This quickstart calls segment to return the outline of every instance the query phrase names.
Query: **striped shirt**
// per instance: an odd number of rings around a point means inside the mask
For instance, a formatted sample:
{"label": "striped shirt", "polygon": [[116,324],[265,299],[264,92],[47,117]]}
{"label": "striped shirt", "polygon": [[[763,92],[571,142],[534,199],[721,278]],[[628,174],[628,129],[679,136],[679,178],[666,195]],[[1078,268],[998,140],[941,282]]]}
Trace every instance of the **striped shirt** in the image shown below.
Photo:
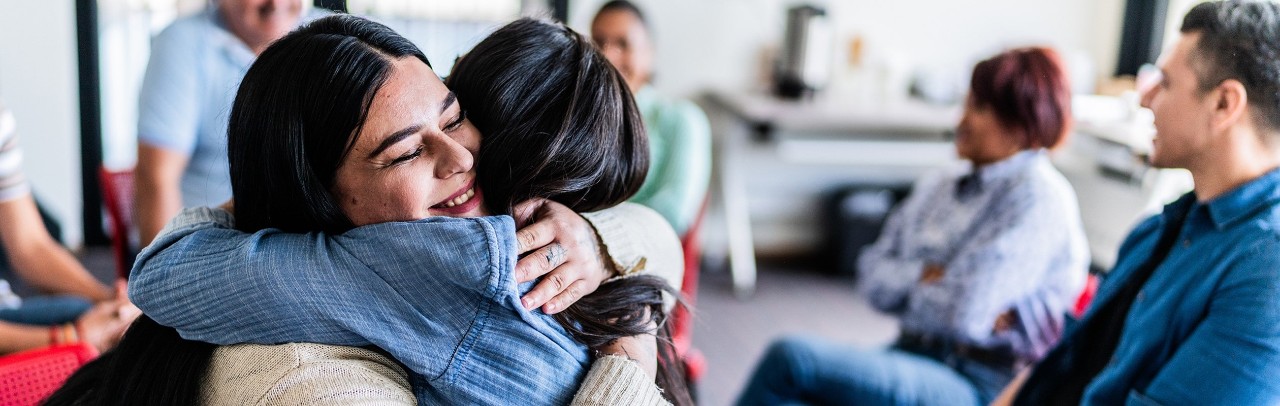
{"label": "striped shirt", "polygon": [[[22,170],[22,153],[17,144],[16,125],[13,114],[0,102],[0,202],[9,201],[29,194],[29,189]],[[18,308],[22,302],[20,298],[12,292],[7,281],[0,279],[0,309]]]}
{"label": "striped shirt", "polygon": [[7,201],[29,194],[29,188],[22,170],[22,152],[18,145],[15,120],[11,112],[0,103],[0,202]]}

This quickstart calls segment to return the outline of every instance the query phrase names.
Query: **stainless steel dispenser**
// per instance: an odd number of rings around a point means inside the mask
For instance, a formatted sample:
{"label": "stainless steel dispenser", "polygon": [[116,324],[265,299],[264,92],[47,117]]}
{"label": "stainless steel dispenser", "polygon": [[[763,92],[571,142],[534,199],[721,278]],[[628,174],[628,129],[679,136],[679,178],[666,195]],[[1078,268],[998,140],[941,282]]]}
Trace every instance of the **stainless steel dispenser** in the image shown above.
{"label": "stainless steel dispenser", "polygon": [[800,5],[788,9],[784,42],[774,77],[774,92],[780,98],[792,99],[809,98],[817,91],[827,84],[830,76],[830,67],[832,32],[825,9],[812,5]]}

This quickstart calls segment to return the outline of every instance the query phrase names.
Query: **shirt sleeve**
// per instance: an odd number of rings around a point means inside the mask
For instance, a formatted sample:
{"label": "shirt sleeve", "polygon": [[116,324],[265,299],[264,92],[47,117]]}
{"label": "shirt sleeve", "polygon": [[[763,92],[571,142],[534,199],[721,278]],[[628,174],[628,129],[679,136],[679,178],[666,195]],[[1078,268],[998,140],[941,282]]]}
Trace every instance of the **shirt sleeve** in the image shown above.
{"label": "shirt sleeve", "polygon": [[618,405],[643,406],[660,406],[671,405],[662,396],[662,392],[647,373],[633,361],[621,356],[611,355],[597,359],[592,365],[586,377],[576,393],[571,405],[575,406]]}
{"label": "shirt sleeve", "polygon": [[913,189],[912,193],[889,216],[876,242],[864,249],[858,257],[858,291],[867,298],[871,305],[882,312],[898,313],[904,310],[907,296],[916,285],[920,278],[925,264],[924,260],[904,255],[904,236],[905,230],[918,214],[919,207],[924,201],[933,182],[923,178]]}
{"label": "shirt sleeve", "polygon": [[[514,274],[515,250],[514,223],[508,216],[466,219],[432,218],[416,222],[386,223],[360,227],[339,235],[293,234],[270,230],[247,234],[221,227],[217,222],[179,224],[142,251],[131,274],[129,299],[159,323],[176,328],[184,338],[220,344],[248,343],[269,344],[298,341],[351,346],[375,345],[389,352],[412,370],[428,376],[440,374],[449,361],[423,355],[452,353],[465,334],[476,313],[502,289],[515,286],[514,282],[503,278]],[[423,272],[424,268],[450,272]]]}
{"label": "shirt sleeve", "polygon": [[695,105],[685,100],[673,105],[666,115],[662,117],[654,130],[664,132],[667,141],[665,150],[653,155],[663,162],[651,162],[651,165],[661,165],[653,174],[654,179],[646,180],[660,186],[644,203],[670,221],[674,229],[681,233],[687,230],[696,217],[707,194],[711,167],[711,141],[710,126],[705,114]]}
{"label": "shirt sleeve", "polygon": [[652,209],[642,205],[633,203],[624,203],[617,206],[596,212],[581,214],[593,227],[599,236],[603,245],[604,253],[611,261],[618,274],[622,277],[643,273],[660,277],[677,290],[682,287],[684,267],[683,252],[680,241],[675,232],[662,216]]}
{"label": "shirt sleeve", "polygon": [[151,52],[144,75],[139,95],[138,118],[138,140],[142,143],[189,155],[193,152],[196,145],[199,124],[200,70],[198,64],[201,60],[198,49],[206,44],[199,26],[188,19],[180,19],[155,37],[152,42]]}
{"label": "shirt sleeve", "polygon": [[[1031,185],[1016,188],[989,203],[999,208],[996,216],[984,220],[975,231],[969,234],[944,266],[946,271],[937,283],[920,284],[912,294],[913,305],[934,310],[919,313],[922,325],[936,333],[952,335],[980,343],[990,338],[995,320],[999,315],[1009,310],[1020,300],[1035,296],[1046,284],[1048,270],[1063,266],[1067,272],[1086,272],[1085,258],[1074,258],[1066,262],[1052,262],[1060,260],[1069,223],[1057,197]],[[1065,305],[1055,300],[1047,304],[1065,312]]]}
{"label": "shirt sleeve", "polygon": [[1241,250],[1241,255],[1226,267],[1230,270],[1215,292],[1202,322],[1176,350],[1167,363],[1161,367],[1143,394],[1133,393],[1161,404],[1211,404],[1256,405],[1280,403],[1280,387],[1274,379],[1280,375],[1280,322],[1280,278],[1276,278],[1276,270],[1280,268],[1280,243],[1271,235],[1247,250]]}
{"label": "shirt sleeve", "polygon": [[7,201],[28,195],[30,190],[24,174],[22,166],[23,160],[22,151],[18,144],[16,129],[16,123],[13,114],[0,102],[0,202]]}

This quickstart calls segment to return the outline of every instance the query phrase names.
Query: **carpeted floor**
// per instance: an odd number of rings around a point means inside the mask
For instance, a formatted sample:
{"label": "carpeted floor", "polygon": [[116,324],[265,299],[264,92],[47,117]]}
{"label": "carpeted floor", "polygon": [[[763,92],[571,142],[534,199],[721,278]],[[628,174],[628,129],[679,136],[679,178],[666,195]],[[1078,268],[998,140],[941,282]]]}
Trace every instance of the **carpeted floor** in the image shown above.
{"label": "carpeted floor", "polygon": [[862,346],[884,346],[897,336],[897,323],[893,318],[875,312],[855,293],[852,280],[818,273],[806,265],[761,263],[755,295],[743,300],[734,297],[728,273],[704,273],[700,282],[695,321],[694,344],[706,357],[707,369],[698,386],[699,404],[716,406],[732,404],[770,341],[777,337],[792,334],[811,334]]}

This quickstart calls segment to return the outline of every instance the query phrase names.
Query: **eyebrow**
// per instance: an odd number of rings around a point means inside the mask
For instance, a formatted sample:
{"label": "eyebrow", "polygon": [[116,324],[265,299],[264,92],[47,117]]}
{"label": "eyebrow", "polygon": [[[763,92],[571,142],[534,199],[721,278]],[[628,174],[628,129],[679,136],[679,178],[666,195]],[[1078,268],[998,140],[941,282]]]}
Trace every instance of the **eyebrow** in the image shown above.
{"label": "eyebrow", "polygon": [[400,130],[399,130],[389,135],[372,151],[367,155],[370,160],[380,154],[393,145],[416,133],[422,129],[422,125],[413,125]]}
{"label": "eyebrow", "polygon": [[[368,156],[369,159],[372,159],[393,145],[416,133],[422,129],[422,125],[413,125],[397,131],[387,136]],[[456,94],[451,91],[446,95],[440,111],[442,116],[456,101]]]}
{"label": "eyebrow", "polygon": [[440,114],[443,115],[445,111],[447,111],[456,101],[456,95],[454,92],[450,91],[445,98],[443,102],[440,110]]}

